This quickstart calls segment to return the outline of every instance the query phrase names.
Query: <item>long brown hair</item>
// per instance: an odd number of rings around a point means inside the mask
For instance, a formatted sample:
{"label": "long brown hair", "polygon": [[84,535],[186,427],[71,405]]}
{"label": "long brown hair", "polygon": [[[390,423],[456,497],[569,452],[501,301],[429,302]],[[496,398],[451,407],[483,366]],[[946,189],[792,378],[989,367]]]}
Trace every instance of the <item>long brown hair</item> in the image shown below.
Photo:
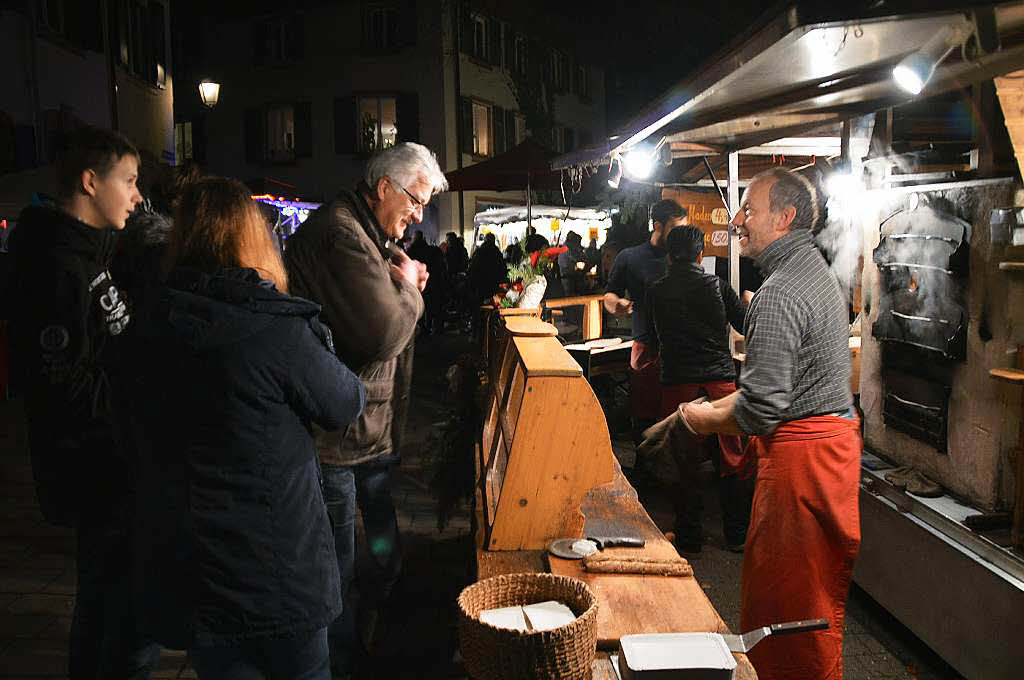
{"label": "long brown hair", "polygon": [[237,180],[219,177],[205,177],[184,187],[176,211],[175,223],[169,239],[169,257],[172,265],[186,265],[208,272],[227,267],[244,267],[256,269],[261,277],[272,282],[280,292],[287,292],[287,276],[280,253],[270,232],[269,227],[246,187]]}

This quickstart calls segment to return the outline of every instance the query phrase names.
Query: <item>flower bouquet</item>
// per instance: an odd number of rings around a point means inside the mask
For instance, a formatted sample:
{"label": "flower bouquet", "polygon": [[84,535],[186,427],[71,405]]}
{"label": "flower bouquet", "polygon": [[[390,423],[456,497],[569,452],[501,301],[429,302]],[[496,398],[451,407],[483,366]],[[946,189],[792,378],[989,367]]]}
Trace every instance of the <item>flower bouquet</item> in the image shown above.
{"label": "flower bouquet", "polygon": [[501,290],[493,296],[492,303],[495,308],[518,307],[522,308],[537,307],[543,298],[547,283],[545,273],[557,260],[558,255],[568,251],[567,246],[555,246],[532,253],[517,264],[508,266],[508,283],[501,284]]}

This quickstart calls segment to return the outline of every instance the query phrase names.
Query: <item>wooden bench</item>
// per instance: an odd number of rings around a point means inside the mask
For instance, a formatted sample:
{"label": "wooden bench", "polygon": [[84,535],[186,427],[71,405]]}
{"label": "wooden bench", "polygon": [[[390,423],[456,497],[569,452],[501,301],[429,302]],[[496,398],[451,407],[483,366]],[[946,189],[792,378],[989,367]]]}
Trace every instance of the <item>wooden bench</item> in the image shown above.
{"label": "wooden bench", "polygon": [[[503,317],[493,327],[494,336],[488,343],[494,350],[485,369],[481,433],[477,443],[474,527],[477,579],[518,572],[549,572],[572,576],[587,583],[598,598],[597,636],[600,653],[594,668],[594,677],[612,677],[607,653],[615,649],[622,634],[674,632],[729,632],[694,578],[627,574],[597,574],[584,571],[581,561],[560,559],[547,555],[544,549],[552,538],[592,535],[631,535],[645,538],[644,549],[608,548],[609,555],[621,551],[626,557],[678,558],[678,554],[647,514],[614,458],[604,414],[580,367],[556,341],[554,327],[534,317]],[[736,680],[757,678],[745,655],[737,655]]]}

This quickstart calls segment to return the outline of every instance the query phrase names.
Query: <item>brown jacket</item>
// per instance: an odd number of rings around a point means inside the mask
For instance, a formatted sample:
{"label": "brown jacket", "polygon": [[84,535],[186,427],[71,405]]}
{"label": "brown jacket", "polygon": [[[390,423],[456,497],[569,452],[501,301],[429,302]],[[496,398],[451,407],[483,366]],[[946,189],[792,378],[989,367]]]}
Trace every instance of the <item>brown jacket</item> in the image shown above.
{"label": "brown jacket", "polygon": [[285,257],[291,294],[310,299],[322,305],[321,319],[332,331],[337,356],[362,379],[366,392],[366,406],[360,418],[342,432],[322,433],[316,441],[321,464],[353,465],[399,450],[407,412],[412,372],[413,340],[417,321],[424,309],[423,297],[414,285],[394,282],[390,276],[388,248],[385,235],[360,192],[342,191],[330,202],[317,209],[288,240]]}

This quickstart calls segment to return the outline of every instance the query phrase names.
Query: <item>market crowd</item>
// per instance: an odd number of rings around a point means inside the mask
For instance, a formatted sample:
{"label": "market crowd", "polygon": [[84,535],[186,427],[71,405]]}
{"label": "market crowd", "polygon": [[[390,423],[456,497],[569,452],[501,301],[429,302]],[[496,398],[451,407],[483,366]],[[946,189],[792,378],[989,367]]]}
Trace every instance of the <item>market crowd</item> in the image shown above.
{"label": "market crowd", "polygon": [[[431,269],[395,246],[447,182],[432,152],[419,144],[402,143],[370,159],[358,187],[341,191],[300,225],[283,255],[257,203],[238,180],[185,172],[175,188],[170,217],[148,210],[138,189],[139,154],[130,141],[118,133],[86,127],[70,134],[58,164],[58,195],[25,208],[9,241],[10,285],[4,311],[10,323],[16,389],[24,396],[33,473],[42,512],[48,522],[74,527],[77,539],[77,588],[70,640],[69,674],[72,679],[148,678],[163,646],[187,650],[199,678],[345,678],[355,673],[380,609],[400,574],[403,555],[389,479],[398,459],[409,402],[414,336],[430,292]],[[355,584],[357,517],[362,516],[373,577]],[[466,254],[453,244],[447,255],[455,262]]]}
{"label": "market crowd", "polygon": [[[7,306],[17,387],[24,394],[33,471],[42,513],[52,523],[74,527],[77,537],[77,589],[70,644],[70,678],[148,678],[163,646],[187,650],[199,678],[345,678],[357,672],[380,610],[402,571],[402,548],[389,479],[399,459],[410,394],[414,336],[440,330],[452,307],[475,309],[507,280],[507,266],[550,246],[535,230],[503,253],[489,234],[470,256],[454,232],[439,247],[408,231],[447,182],[431,150],[404,142],[370,158],[358,186],[340,191],[299,226],[282,253],[261,210],[238,180],[187,172],[178,179],[166,216],[147,208],[137,187],[140,154],[118,133],[84,127],[71,135],[60,159],[58,196],[25,208],[9,241],[11,280]],[[705,541],[697,468],[709,459],[714,469],[728,549],[743,553],[742,629],[791,620],[826,618],[829,630],[764,641],[750,656],[761,679],[842,679],[843,611],[859,537],[857,502],[860,438],[850,390],[845,299],[809,234],[819,214],[814,188],[798,174],[773,169],[752,179],[732,223],[742,250],[767,277],[756,293],[741,295],[703,267],[704,232],[688,224],[686,210],[670,199],[653,203],[643,241],[603,252],[573,234],[552,269],[562,295],[581,294],[594,285],[584,274],[597,268],[607,280],[603,301],[607,313],[631,318],[631,408],[639,454],[666,449],[679,467],[674,540],[679,551],[692,557]],[[374,576],[356,583],[356,524],[361,516]],[[739,369],[729,346],[729,327],[745,337],[746,357]]]}

